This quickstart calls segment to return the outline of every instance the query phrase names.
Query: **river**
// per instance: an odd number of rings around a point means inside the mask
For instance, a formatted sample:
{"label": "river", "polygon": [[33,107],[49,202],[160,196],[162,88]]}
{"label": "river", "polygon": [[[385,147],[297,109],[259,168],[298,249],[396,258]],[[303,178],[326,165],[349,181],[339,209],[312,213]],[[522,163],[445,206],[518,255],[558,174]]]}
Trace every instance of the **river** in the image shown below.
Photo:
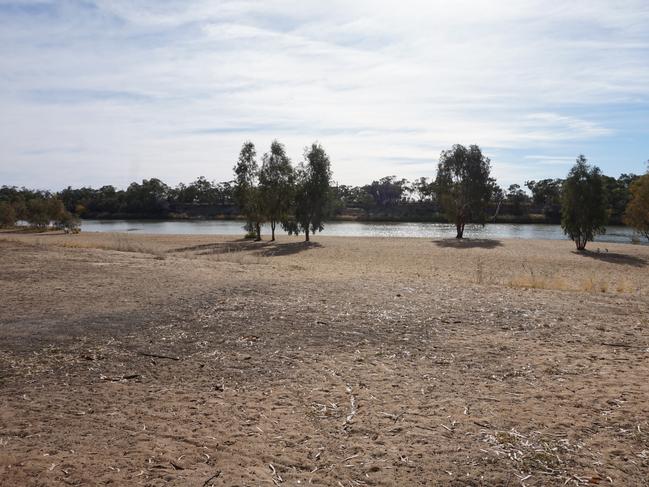
{"label": "river", "polygon": [[[184,220],[164,221],[142,220],[82,220],[82,228],[83,232],[135,232],[143,234],[164,234],[203,235],[207,234],[240,236],[244,234],[242,221],[200,220]],[[336,236],[393,237],[451,238],[455,236],[455,229],[453,225],[434,223],[422,223],[328,222],[322,235]],[[561,240],[566,238],[559,225],[531,224],[487,224],[483,227],[479,225],[467,225],[464,237],[471,238],[499,239],[503,238]],[[630,243],[634,234],[631,228],[619,226],[610,226],[605,234],[597,237],[595,241],[604,242]],[[263,233],[268,234],[271,230],[264,226]],[[284,233],[279,229],[278,234]]]}

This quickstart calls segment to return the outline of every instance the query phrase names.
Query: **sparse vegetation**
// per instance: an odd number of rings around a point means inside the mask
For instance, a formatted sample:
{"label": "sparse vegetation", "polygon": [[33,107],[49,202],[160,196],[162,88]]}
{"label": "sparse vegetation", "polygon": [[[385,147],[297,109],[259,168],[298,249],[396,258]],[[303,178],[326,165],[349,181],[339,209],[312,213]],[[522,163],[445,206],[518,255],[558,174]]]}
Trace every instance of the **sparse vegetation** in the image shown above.
{"label": "sparse vegetation", "polygon": [[524,262],[522,265],[522,272],[511,277],[508,283],[511,287],[565,291],[595,293],[607,293],[614,292],[620,294],[634,292],[635,288],[630,281],[616,277],[614,280],[608,281],[600,276],[595,274],[584,277],[576,278],[570,278],[558,273],[554,271],[544,271],[536,270]]}
{"label": "sparse vegetation", "polygon": [[[6,434],[11,455],[32,458],[37,470],[13,468],[4,473],[14,486],[36,478],[68,478],[70,482],[128,484],[143,469],[142,479],[158,484],[172,474],[175,481],[200,486],[219,469],[226,483],[257,484],[265,473],[256,468],[266,454],[286,484],[332,484],[355,478],[391,484],[448,483],[452,475],[460,484],[501,485],[519,477],[527,485],[563,484],[570,479],[614,479],[608,484],[643,484],[647,468],[645,454],[649,426],[643,414],[647,316],[649,247],[612,244],[607,254],[572,252],[572,242],[506,240],[500,246],[438,246],[425,239],[320,238],[317,246],[279,235],[276,242],[252,242],[233,237],[114,234],[51,235],[0,233],[4,321],[9,323],[0,354],[7,369],[2,378]],[[137,450],[123,456],[123,446],[133,439],[133,425],[139,425]],[[538,289],[526,289],[508,282],[520,273]],[[49,435],[33,436],[34,426],[47,420]],[[165,391],[164,400],[151,408],[151,391]],[[113,421],[96,421],[100,411],[118,414]],[[95,454],[98,438],[110,438],[99,457]],[[436,463],[427,461],[432,441],[436,449]],[[40,242],[40,249],[12,242]],[[66,472],[48,470],[52,464],[62,465]],[[161,263],[152,253],[159,252],[168,259]],[[73,438],[75,453],[64,448]]]}

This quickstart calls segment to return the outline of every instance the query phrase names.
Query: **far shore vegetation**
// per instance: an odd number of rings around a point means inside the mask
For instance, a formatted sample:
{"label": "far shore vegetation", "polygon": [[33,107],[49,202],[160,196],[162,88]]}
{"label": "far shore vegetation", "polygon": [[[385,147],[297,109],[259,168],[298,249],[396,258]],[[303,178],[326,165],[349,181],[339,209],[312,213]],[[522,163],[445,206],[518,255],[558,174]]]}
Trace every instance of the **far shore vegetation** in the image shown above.
{"label": "far shore vegetation", "polygon": [[0,187],[0,227],[11,228],[18,222],[25,222],[36,231],[54,227],[71,232],[79,231],[79,219],[239,219],[244,221],[249,236],[261,240],[261,223],[270,223],[272,240],[278,228],[290,233],[309,235],[323,230],[325,220],[455,223],[457,231],[456,238],[463,238],[465,223],[542,223],[559,224],[580,250],[609,224],[630,226],[649,240],[649,170],[645,175],[622,174],[617,177],[607,176],[580,156],[565,179],[530,180],[503,189],[490,174],[491,164],[476,145],[468,146],[456,145],[442,152],[435,177],[423,177],[411,181],[391,175],[361,186],[351,186],[333,182],[329,159],[323,147],[315,143],[305,149],[304,161],[294,166],[281,143],[276,140],[258,162],[255,145],[247,140],[243,146],[231,181],[211,182],[203,176],[188,184],[181,183],[173,187],[156,178],[131,183],[125,190],[113,186],[68,188],[58,192],[6,186]]}

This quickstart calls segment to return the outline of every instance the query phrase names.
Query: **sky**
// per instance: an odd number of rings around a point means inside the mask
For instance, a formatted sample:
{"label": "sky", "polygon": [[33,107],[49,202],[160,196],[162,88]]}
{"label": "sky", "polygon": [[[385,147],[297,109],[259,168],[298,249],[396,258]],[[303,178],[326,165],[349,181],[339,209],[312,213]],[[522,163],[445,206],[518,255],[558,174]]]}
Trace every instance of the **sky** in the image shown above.
{"label": "sky", "polygon": [[274,138],[285,144],[293,163],[302,161],[304,148],[318,140],[331,157],[334,178],[338,183],[360,185],[390,174],[405,178],[434,177],[439,153],[455,144],[478,144],[492,162],[492,173],[502,185],[565,175],[580,153],[608,174],[643,173],[649,156],[649,0],[447,0],[338,0],[318,1],[260,0],[0,0],[0,184],[57,190],[69,186],[125,185],[154,176],[172,185],[202,176],[218,181],[229,180],[243,141],[252,140],[261,156]]}

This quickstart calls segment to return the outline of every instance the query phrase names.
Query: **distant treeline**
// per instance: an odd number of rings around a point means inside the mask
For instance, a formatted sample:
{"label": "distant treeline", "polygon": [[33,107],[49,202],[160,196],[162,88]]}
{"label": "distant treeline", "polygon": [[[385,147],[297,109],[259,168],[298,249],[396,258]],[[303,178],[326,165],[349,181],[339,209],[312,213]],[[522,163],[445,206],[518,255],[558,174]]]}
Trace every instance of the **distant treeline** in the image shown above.
{"label": "distant treeline", "polygon": [[22,188],[3,186],[0,189],[0,227],[12,227],[19,221],[26,222],[36,229],[44,229],[51,226],[68,231],[79,231],[79,219],[73,212],[67,211],[62,200],[58,196],[47,191],[39,191]]}
{"label": "distant treeline", "polygon": [[[193,182],[172,187],[155,178],[132,183],[125,189],[118,189],[113,186],[73,188],[69,187],[57,193],[5,186],[0,187],[0,204],[11,205],[16,220],[25,220],[38,226],[48,219],[52,221],[67,220],[59,204],[49,200],[58,200],[69,214],[84,218],[115,219],[235,219],[243,217],[236,204],[234,195],[235,187],[234,181],[212,182],[201,176]],[[368,221],[423,221],[446,222],[441,210],[435,180],[423,177],[413,181],[388,176],[362,186],[332,185],[331,212],[333,219]],[[523,187],[517,184],[511,185],[505,190],[495,183],[486,216],[492,221],[505,222],[524,222],[559,223],[561,216],[561,196],[563,179],[545,179],[537,181],[526,181]],[[623,174],[617,178],[604,176],[610,224],[621,224],[624,211],[630,199],[630,184],[639,177],[633,174]]]}

